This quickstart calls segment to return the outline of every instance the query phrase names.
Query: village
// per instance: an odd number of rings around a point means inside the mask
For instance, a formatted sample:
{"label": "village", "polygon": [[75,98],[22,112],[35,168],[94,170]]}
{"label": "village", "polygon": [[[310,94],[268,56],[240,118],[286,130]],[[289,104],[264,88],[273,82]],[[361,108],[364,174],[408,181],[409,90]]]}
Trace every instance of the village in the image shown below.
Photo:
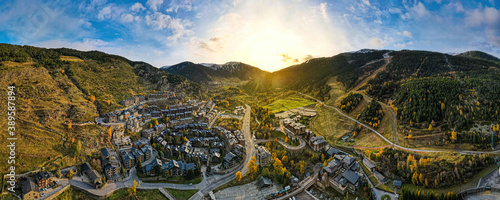
{"label": "village", "polygon": [[[234,130],[215,125],[222,118],[233,118],[244,121],[250,118],[249,107],[237,106],[229,113],[222,113],[217,110],[215,100],[202,101],[185,99],[185,95],[165,91],[145,96],[136,96],[121,102],[125,109],[107,113],[101,118],[96,119],[96,125],[107,127],[110,134],[110,144],[102,148],[86,162],[54,173],[42,169],[26,174],[23,178],[21,199],[42,199],[55,197],[71,185],[94,196],[107,196],[119,188],[128,187],[131,181],[149,183],[159,188],[183,185],[187,188],[197,188],[205,193],[194,195],[211,199],[228,198],[245,195],[232,190],[243,186],[231,187],[214,193],[211,187],[222,185],[235,178],[234,172],[249,173],[249,161],[255,158],[255,163],[260,169],[272,168],[276,161],[275,149],[269,147],[270,140],[256,138],[250,131],[250,126]],[[389,181],[376,171],[375,164],[367,159],[330,146],[322,136],[318,136],[300,121],[315,116],[315,110],[295,109],[279,114],[279,126],[274,129],[286,135],[287,140],[294,141],[293,144],[280,138],[274,141],[291,156],[304,153],[321,155],[321,160],[305,165],[306,171],[305,175],[292,174],[290,179],[283,184],[263,175],[254,185],[247,186],[247,189],[257,191],[262,199],[276,198],[285,199],[297,196],[318,194],[311,187],[323,190],[331,188],[341,194],[356,194],[370,182],[361,165],[368,169],[382,182]],[[125,136],[128,133],[138,133],[140,137]],[[183,180],[178,184],[170,184],[172,180]],[[207,182],[211,180],[218,184],[209,186]],[[248,128],[246,135],[244,128]]]}

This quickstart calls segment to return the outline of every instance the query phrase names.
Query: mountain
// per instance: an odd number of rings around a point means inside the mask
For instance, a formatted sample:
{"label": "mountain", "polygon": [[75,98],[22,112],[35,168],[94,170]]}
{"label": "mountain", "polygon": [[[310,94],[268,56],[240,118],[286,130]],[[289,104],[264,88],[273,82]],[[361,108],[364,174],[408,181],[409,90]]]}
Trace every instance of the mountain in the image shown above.
{"label": "mountain", "polygon": [[[59,158],[61,161],[44,165],[51,170],[56,167],[72,165],[75,159],[68,156],[72,140],[79,141],[86,145],[81,150],[85,153],[90,153],[91,147],[96,150],[100,136],[105,130],[98,126],[75,126],[69,131],[64,123],[68,121],[79,122],[94,121],[95,117],[116,109],[123,108],[118,102],[134,95],[150,93],[154,90],[172,90],[195,96],[200,95],[200,86],[182,76],[168,73],[143,62],[137,62],[118,56],[96,51],[83,52],[71,49],[51,49],[5,44],[0,44],[0,86],[2,93],[6,94],[6,87],[14,84],[16,97],[16,133],[18,138],[17,142],[16,155],[22,155],[16,159],[18,172],[37,167],[50,160]],[[7,129],[7,115],[0,115],[0,129]],[[2,134],[2,146],[7,144],[6,134]],[[0,95],[0,102],[7,102],[7,95]],[[0,110],[7,110],[6,103],[1,103]],[[0,165],[0,171],[5,171],[6,163]],[[7,156],[8,151],[0,151],[0,156]],[[94,103],[89,100],[92,95],[95,99]]]}
{"label": "mountain", "polygon": [[500,62],[500,59],[494,56],[484,52],[478,51],[468,51],[457,55],[460,56],[472,58],[480,59],[497,62]]}
{"label": "mountain", "polygon": [[330,89],[328,83],[332,81],[331,78],[336,77],[337,81],[343,82],[347,88],[352,87],[366,74],[369,74],[381,66],[384,62],[384,54],[390,52],[386,50],[363,50],[355,52],[343,53],[332,57],[316,58],[312,59],[300,64],[291,66],[269,74],[266,80],[259,80],[253,81],[247,84],[246,88],[252,91],[260,91],[275,88],[285,88],[309,92],[322,97],[328,94]]}
{"label": "mountain", "polygon": [[193,81],[200,83],[207,83],[217,81],[226,81],[224,80],[235,82],[254,80],[264,76],[269,73],[260,69],[244,63],[238,62],[229,62],[221,65],[217,64],[203,63],[197,64],[190,62],[183,62],[178,64],[171,66],[160,68],[163,70],[170,73],[182,75]]}
{"label": "mountain", "polygon": [[[332,57],[318,58],[274,72],[266,76],[266,79],[251,81],[244,87],[251,92],[271,90],[279,88],[295,90],[311,94],[319,98],[329,97],[331,87],[344,88],[345,92],[354,91],[365,91],[367,95],[384,102],[392,102],[397,109],[397,115],[403,125],[410,122],[419,123],[425,128],[433,121],[439,124],[445,124],[444,128],[456,128],[456,130],[467,130],[476,122],[490,122],[496,125],[500,120],[500,64],[485,58],[484,54],[472,53],[454,56],[437,52],[404,50],[400,51],[376,50],[365,50],[354,52],[342,53]],[[479,54],[482,59],[476,59]]]}

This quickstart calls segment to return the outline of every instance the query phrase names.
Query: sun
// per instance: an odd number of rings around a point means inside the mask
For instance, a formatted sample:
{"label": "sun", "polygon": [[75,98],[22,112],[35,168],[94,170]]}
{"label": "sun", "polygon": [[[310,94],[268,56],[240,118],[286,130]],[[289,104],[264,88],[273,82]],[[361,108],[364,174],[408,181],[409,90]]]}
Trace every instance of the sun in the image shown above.
{"label": "sun", "polygon": [[287,38],[279,32],[275,31],[268,30],[266,31],[262,31],[254,35],[245,42],[242,54],[245,56],[245,60],[250,64],[258,67],[267,71],[275,71],[284,67],[286,64],[283,60],[282,54],[288,53],[291,48],[290,44],[287,42]]}

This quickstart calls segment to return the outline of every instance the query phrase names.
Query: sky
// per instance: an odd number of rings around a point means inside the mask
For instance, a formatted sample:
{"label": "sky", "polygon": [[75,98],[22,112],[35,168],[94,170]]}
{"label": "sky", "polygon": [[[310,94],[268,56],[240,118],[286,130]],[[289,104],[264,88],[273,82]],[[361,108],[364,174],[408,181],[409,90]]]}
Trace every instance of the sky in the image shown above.
{"label": "sky", "polygon": [[447,53],[459,53],[470,50],[479,50],[500,57],[500,0],[473,1],[467,0],[333,0],[329,1],[323,0],[223,0],[219,1],[209,0],[124,0],[120,1],[92,0],[77,2],[62,0],[20,0],[16,1],[0,0],[0,43],[5,43],[53,48],[64,47],[87,51],[94,50],[120,55],[132,60],[147,62],[157,67],[169,66],[185,61],[222,64],[231,61],[243,62],[268,71],[275,71],[291,65],[299,64],[311,58],[333,56],[342,52],[355,51],[366,48],[399,50],[404,49],[437,51]]}

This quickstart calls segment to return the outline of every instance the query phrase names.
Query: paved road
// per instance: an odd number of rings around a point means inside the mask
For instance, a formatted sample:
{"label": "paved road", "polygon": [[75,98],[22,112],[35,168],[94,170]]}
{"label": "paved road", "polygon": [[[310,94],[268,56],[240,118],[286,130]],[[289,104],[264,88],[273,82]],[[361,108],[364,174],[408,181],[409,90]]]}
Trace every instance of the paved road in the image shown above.
{"label": "paved road", "polygon": [[[419,152],[450,152],[454,150],[431,150],[417,149],[405,147],[399,145],[394,143],[386,138],[381,134],[369,126],[366,125],[362,123],[355,119],[354,119],[340,111],[338,108],[325,104],[321,101],[315,98],[305,94],[301,93],[298,93],[316,101],[324,106],[335,110],[340,114],[345,117],[357,123],[370,130],[376,134],[381,138],[387,142],[395,147],[408,151]],[[479,151],[459,150],[455,150],[455,152],[463,154],[474,154],[495,153],[500,153],[500,148],[499,150],[491,151]]]}
{"label": "paved road", "polygon": [[[299,146],[292,146],[286,143],[282,140],[279,137],[277,140],[279,144],[280,144],[287,149],[292,150],[298,150],[304,148],[306,146],[306,142],[301,138],[299,138],[300,144]],[[259,139],[254,142],[258,143],[265,143],[269,142],[269,139]]]}

